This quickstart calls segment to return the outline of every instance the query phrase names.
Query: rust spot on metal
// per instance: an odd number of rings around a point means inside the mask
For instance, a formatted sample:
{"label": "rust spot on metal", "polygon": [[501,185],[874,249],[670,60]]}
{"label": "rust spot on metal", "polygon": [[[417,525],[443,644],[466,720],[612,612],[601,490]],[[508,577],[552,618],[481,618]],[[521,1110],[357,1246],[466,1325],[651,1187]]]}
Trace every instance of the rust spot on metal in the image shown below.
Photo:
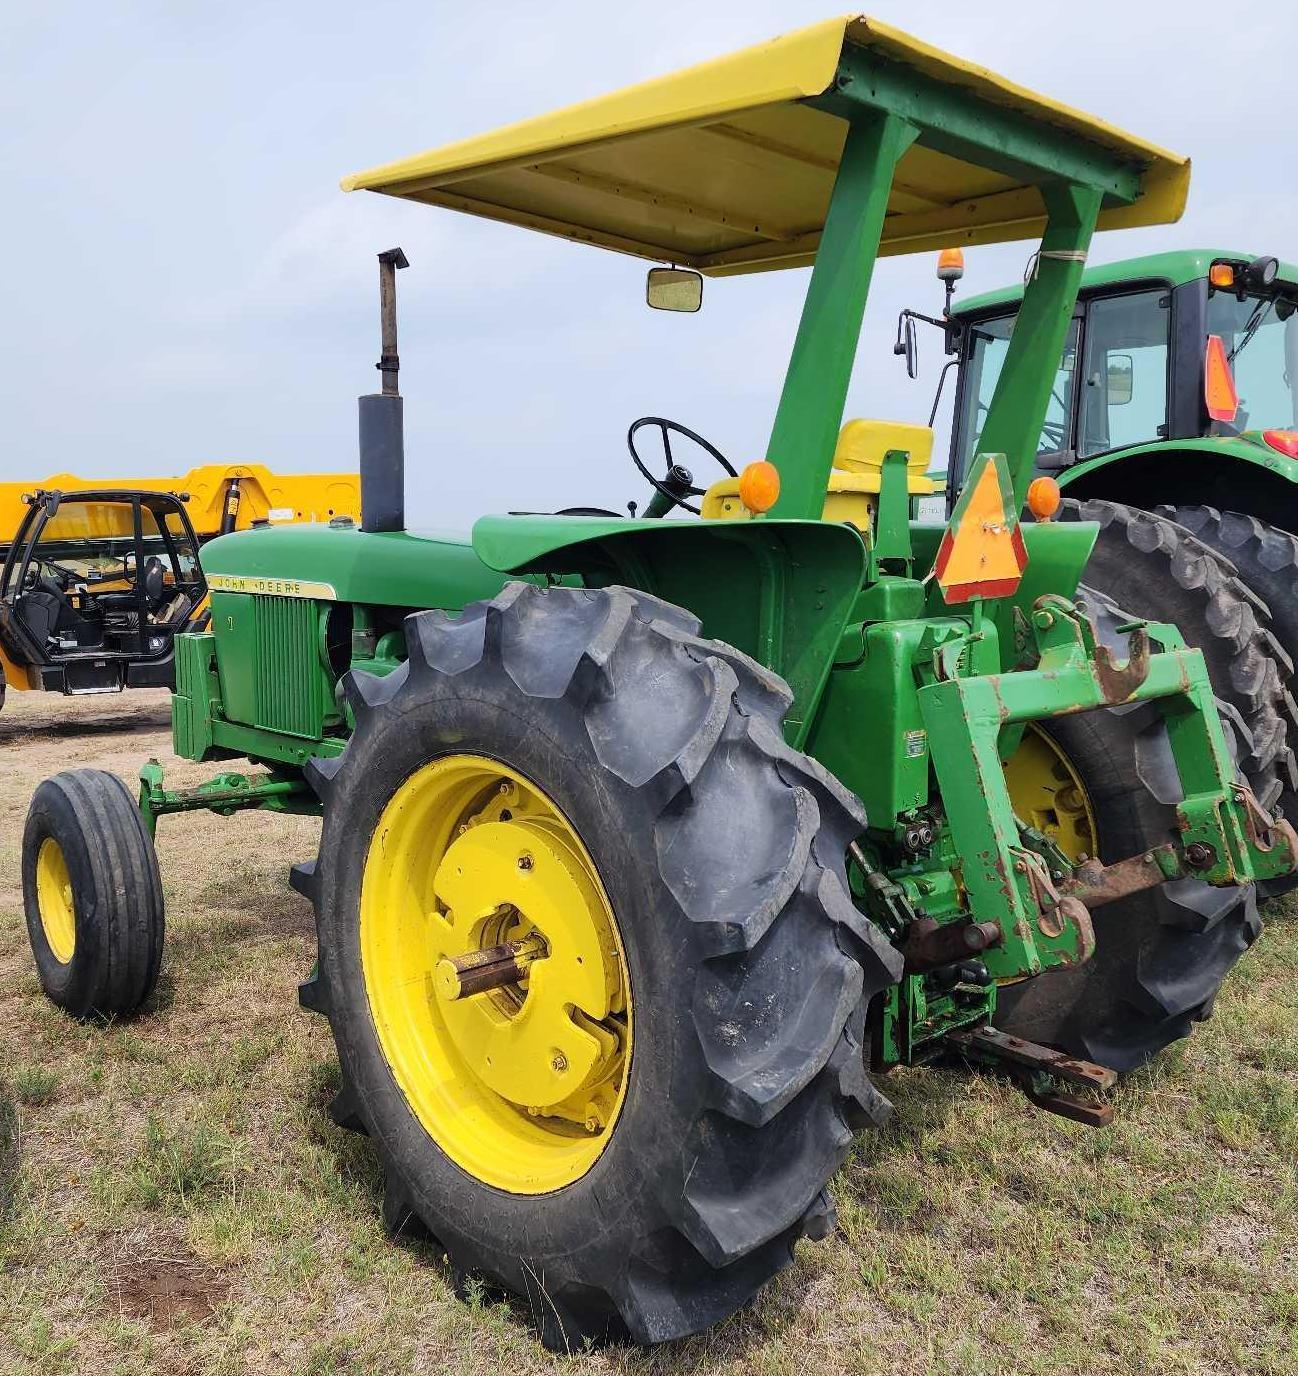
{"label": "rust spot on metal", "polygon": [[1298,836],[1289,822],[1283,819],[1277,820],[1270,817],[1247,784],[1236,783],[1231,785],[1237,801],[1243,806],[1245,814],[1245,829],[1251,844],[1264,853],[1272,850],[1276,844],[1283,844],[1291,863],[1298,861]]}
{"label": "rust spot on metal", "polygon": [[1169,877],[1158,861],[1160,855],[1169,858],[1179,871],[1181,867],[1180,854],[1175,844],[1170,842],[1151,850],[1105,867],[1096,859],[1076,866],[1073,878],[1060,885],[1061,891],[1079,900],[1089,908],[1117,900],[1159,885]]}
{"label": "rust spot on metal", "polygon": [[1097,643],[1094,652],[1095,675],[1105,702],[1115,704],[1127,701],[1146,680],[1150,670],[1151,653],[1149,635],[1144,626],[1133,629],[1129,637],[1129,658],[1125,664],[1119,664],[1107,646]]}
{"label": "rust spot on metal", "polygon": [[[1113,1105],[1102,1100],[1078,1098],[1063,1087],[1068,1084],[1100,1095],[1111,1090],[1118,1080],[1114,1070],[1017,1037],[1011,1037],[986,1024],[972,1031],[962,1029],[948,1034],[945,1041],[969,1053],[976,1060],[992,1062],[1018,1080],[1034,1104],[1046,1110],[1089,1125],[1107,1127],[1113,1120]],[[1062,1083],[1058,1088],[1041,1089],[1040,1075]]]}
{"label": "rust spot on metal", "polygon": [[954,964],[1001,942],[1003,935],[1000,925],[995,922],[963,922],[940,924],[930,916],[911,922],[905,941],[900,948],[905,958],[905,973],[920,973]]}

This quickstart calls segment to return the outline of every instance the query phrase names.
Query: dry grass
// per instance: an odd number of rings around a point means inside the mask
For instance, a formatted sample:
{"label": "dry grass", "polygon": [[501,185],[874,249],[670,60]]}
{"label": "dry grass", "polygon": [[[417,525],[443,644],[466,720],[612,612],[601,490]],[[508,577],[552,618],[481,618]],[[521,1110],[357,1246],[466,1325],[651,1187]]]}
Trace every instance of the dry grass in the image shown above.
{"label": "dry grass", "polygon": [[[12,695],[0,719],[0,1191],[0,1372],[9,1373],[484,1373],[886,1373],[890,1376],[997,1373],[1298,1373],[1298,924],[1281,911],[1192,1043],[1123,1090],[1118,1125],[1096,1132],[1041,1115],[999,1083],[922,1070],[893,1077],[897,1125],[880,1140],[863,1141],[837,1184],[841,1228],[830,1242],[801,1247],[797,1263],[752,1309],[705,1337],[652,1352],[612,1350],[564,1360],[545,1355],[506,1306],[459,1304],[419,1249],[390,1245],[381,1230],[379,1185],[371,1145],[334,1128],[324,1111],[336,1076],[326,1025],[296,1008],[295,987],[314,959],[308,909],[284,882],[288,865],[314,851],[314,822],[269,816],[166,818],[159,833],[169,915],[166,972],[155,1011],[128,1025],[89,1029],[66,1020],[42,1000],[28,956],[18,883],[19,838],[29,792],[42,775],[71,763],[109,767],[131,780],[142,757],[169,754],[165,697],[140,694],[101,700]],[[176,777],[201,778],[202,768],[179,765]]]}

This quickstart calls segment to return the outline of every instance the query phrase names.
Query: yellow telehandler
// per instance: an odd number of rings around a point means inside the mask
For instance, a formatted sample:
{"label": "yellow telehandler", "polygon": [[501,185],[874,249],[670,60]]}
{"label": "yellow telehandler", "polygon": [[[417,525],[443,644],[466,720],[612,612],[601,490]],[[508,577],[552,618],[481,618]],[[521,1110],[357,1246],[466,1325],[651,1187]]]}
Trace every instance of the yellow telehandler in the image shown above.
{"label": "yellow telehandler", "polygon": [[127,687],[172,687],[175,635],[202,628],[209,616],[207,590],[198,551],[205,541],[234,531],[281,523],[351,521],[359,514],[359,484],[356,474],[276,475],[260,464],[211,464],[192,469],[184,476],[100,482],[62,473],[38,483],[0,483],[0,705],[7,687],[75,694],[117,692]]}

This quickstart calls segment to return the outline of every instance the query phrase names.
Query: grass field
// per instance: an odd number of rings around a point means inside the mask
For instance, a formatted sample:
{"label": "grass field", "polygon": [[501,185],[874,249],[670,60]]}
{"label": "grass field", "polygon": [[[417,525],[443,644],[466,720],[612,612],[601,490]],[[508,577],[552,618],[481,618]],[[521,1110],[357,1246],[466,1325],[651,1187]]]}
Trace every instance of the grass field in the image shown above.
{"label": "grass field", "polygon": [[[19,887],[20,830],[36,781],[63,766],[98,765],[132,780],[141,759],[170,752],[165,696],[78,700],[11,694],[0,718],[0,1373],[204,1373],[653,1373],[883,1373],[894,1376],[997,1373],[1296,1373],[1298,1357],[1298,920],[1282,906],[1220,1000],[1215,1018],[1178,1051],[1122,1088],[1116,1126],[1089,1130],[1036,1112],[1010,1087],[924,1069],[888,1081],[899,1112],[886,1135],[861,1142],[836,1184],[840,1229],[826,1243],[801,1245],[796,1263],[751,1309],[704,1337],[650,1352],[614,1349],[559,1359],[543,1352],[507,1305],[457,1302],[427,1254],[384,1238],[374,1153],[367,1141],[335,1129],[325,1112],[337,1078],[326,1024],[296,1007],[296,985],[314,960],[309,907],[286,885],[287,866],[314,853],[316,823],[270,815],[164,818],[158,839],[168,907],[167,949],[156,1008],[131,1024],[92,1028],[71,1023],[42,999],[28,954]],[[203,768],[180,765],[176,780],[202,778]]]}

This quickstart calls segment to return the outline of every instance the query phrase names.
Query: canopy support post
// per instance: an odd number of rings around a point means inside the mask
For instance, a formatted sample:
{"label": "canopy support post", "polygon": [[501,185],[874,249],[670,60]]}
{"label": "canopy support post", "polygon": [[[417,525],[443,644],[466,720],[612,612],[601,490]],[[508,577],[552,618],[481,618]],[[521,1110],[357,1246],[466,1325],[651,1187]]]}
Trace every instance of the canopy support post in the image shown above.
{"label": "canopy support post", "polygon": [[773,517],[820,518],[862,324],[864,311],[897,161],[918,134],[917,126],[895,115],[872,112],[855,116],[848,131],[766,456],[781,472],[781,494],[772,512]]}
{"label": "canopy support post", "polygon": [[1022,509],[1033,471],[1039,437],[1044,424],[1075,305],[1088,249],[1100,210],[1102,194],[1098,188],[1057,182],[1040,188],[1048,217],[1040,249],[1034,259],[1001,371],[976,448],[978,453],[1005,453],[1013,485],[1015,511]]}

